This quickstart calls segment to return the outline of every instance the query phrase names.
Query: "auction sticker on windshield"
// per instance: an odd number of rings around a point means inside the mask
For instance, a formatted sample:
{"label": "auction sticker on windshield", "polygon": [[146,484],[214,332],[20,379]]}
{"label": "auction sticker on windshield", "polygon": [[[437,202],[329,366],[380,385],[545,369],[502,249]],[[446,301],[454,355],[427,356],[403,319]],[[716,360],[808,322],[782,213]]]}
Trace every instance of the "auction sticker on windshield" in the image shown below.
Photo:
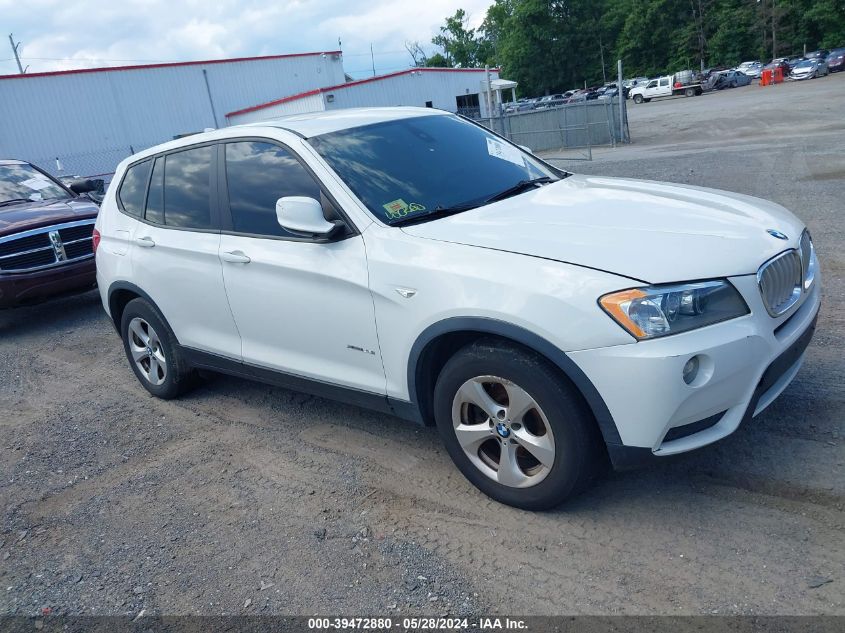
{"label": "auction sticker on windshield", "polygon": [[402,199],[398,199],[381,206],[387,211],[389,219],[396,219],[404,217],[411,213],[425,210],[425,206],[417,203],[408,204]]}
{"label": "auction sticker on windshield", "polygon": [[521,152],[516,148],[492,138],[487,138],[487,150],[489,155],[508,161],[523,167],[525,166],[524,158]]}

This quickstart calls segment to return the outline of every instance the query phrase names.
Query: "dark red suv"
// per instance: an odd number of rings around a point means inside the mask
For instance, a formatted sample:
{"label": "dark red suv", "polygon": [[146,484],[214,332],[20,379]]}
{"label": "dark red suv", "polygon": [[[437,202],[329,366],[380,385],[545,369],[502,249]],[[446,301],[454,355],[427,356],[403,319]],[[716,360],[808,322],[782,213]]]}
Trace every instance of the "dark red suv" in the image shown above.
{"label": "dark red suv", "polygon": [[24,161],[0,159],[0,308],[8,308],[41,301],[62,294],[84,291],[95,287],[96,275],[93,245],[93,233],[98,207],[85,193],[95,189],[94,181],[83,181],[66,186],[45,172]]}

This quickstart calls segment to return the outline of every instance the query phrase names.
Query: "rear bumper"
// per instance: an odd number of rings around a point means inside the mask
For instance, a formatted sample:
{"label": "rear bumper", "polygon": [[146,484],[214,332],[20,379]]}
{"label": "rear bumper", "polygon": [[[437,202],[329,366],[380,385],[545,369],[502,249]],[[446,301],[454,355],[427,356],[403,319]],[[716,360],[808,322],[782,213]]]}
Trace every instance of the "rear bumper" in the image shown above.
{"label": "rear bumper", "polygon": [[40,302],[62,295],[83,292],[94,287],[96,282],[96,260],[92,257],[88,259],[41,271],[26,273],[0,273],[0,309],[16,307]]}
{"label": "rear bumper", "polygon": [[[766,313],[753,276],[731,279],[744,296],[752,312],[747,316],[679,335],[631,344],[569,353],[570,358],[584,371],[606,403],[619,433],[621,444],[607,446],[615,468],[626,468],[636,466],[655,458],[686,452],[718,441],[761,412],[785,389],[798,372],[806,349],[813,335],[820,304],[820,277],[800,305],[780,319],[773,319]],[[701,358],[699,377],[689,386],[682,380],[682,368],[693,355]]]}

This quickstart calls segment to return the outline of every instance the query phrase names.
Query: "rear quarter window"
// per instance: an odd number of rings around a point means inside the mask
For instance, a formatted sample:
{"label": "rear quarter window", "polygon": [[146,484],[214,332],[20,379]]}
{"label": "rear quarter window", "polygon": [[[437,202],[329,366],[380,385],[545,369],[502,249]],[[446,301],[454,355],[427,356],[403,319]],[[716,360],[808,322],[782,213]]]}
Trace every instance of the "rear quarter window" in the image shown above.
{"label": "rear quarter window", "polygon": [[152,162],[151,160],[147,160],[129,167],[120,185],[117,196],[123,211],[127,214],[133,217],[141,217],[143,214],[146,190]]}

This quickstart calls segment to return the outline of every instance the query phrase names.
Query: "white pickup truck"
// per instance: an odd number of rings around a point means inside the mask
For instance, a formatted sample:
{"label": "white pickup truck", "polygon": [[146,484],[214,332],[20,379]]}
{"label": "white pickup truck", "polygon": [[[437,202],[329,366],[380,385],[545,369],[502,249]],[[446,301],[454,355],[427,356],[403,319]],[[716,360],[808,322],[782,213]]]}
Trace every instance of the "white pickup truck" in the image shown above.
{"label": "white pickup truck", "polygon": [[650,101],[655,98],[678,96],[683,95],[689,97],[702,94],[704,88],[691,71],[683,71],[678,73],[653,79],[646,83],[638,86],[630,91],[630,96],[636,104]]}

